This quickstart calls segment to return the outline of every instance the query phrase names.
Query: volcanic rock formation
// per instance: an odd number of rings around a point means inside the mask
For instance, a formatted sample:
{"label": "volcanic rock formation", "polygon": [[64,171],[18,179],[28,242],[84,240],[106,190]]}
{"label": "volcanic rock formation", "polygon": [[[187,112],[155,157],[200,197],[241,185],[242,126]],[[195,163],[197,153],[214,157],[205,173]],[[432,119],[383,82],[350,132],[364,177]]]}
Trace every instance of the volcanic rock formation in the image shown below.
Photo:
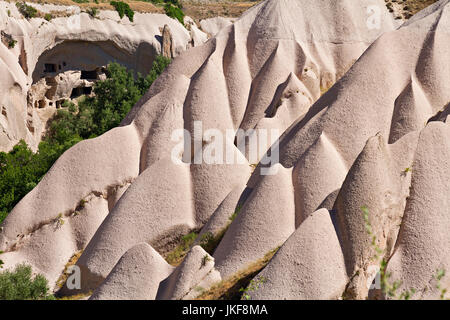
{"label": "volcanic rock formation", "polygon": [[[374,259],[374,250],[361,207],[366,206],[377,246],[382,249],[393,279],[402,279],[402,291],[412,287],[419,291],[417,297],[436,297],[438,289],[430,283],[437,268],[450,270],[448,229],[450,173],[450,127],[446,117],[450,96],[449,65],[445,62],[450,52],[450,0],[444,0],[417,15],[397,31],[383,1],[267,0],[254,7],[203,45],[178,56],[131,111],[120,126],[97,138],[81,142],[65,152],[39,184],[13,210],[4,222],[0,238],[0,248],[6,267],[26,261],[54,283],[75,251],[85,250],[76,264],[81,268],[83,293],[98,288],[93,297],[128,298],[109,289],[129,281],[133,287],[138,281],[128,261],[144,268],[146,260],[162,261],[146,243],[162,254],[181,236],[194,230],[216,234],[228,227],[223,238],[211,257],[198,246],[194,246],[185,259],[159,286],[156,298],[168,299],[192,298],[196,285],[206,289],[215,281],[228,278],[280,246],[279,251],[260,275],[267,279],[254,294],[259,298],[329,299],[343,297],[366,298],[379,261]],[[253,159],[239,148],[238,129],[278,129],[282,135],[265,156],[268,146],[259,143],[257,162],[279,152],[279,158],[267,174],[267,164],[260,162],[252,174]],[[227,129],[233,132],[232,139],[223,139],[224,149],[233,150],[234,163],[190,163],[216,142],[200,134],[210,129],[225,134]],[[140,298],[153,298],[156,283],[147,279],[137,291]],[[378,28],[367,22],[371,5],[382,8]],[[60,212],[68,222],[56,229],[51,226]],[[155,279],[160,279],[169,266],[154,272]],[[185,129],[189,134],[175,135],[178,129]],[[238,211],[237,216],[229,226],[230,216]],[[189,152],[191,145],[203,147]],[[84,211],[74,217],[81,204]],[[448,276],[442,284],[450,284]],[[65,286],[65,295],[72,292]]]}

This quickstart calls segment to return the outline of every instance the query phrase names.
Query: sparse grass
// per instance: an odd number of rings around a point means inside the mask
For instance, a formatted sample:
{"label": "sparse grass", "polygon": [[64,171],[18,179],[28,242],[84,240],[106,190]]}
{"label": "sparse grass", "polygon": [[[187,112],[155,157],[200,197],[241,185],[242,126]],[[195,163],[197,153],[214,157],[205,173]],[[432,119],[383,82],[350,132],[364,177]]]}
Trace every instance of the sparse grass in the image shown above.
{"label": "sparse grass", "polygon": [[240,289],[240,292],[242,292],[242,300],[251,300],[251,292],[258,290],[261,285],[267,281],[267,278],[259,276],[255,277],[257,278],[252,279],[247,287],[243,288]]}
{"label": "sparse grass", "polygon": [[[38,152],[34,153],[22,139],[9,153],[0,152],[0,223],[5,219],[7,215],[24,196],[35,187],[61,154],[81,140],[93,138],[119,125],[122,120],[131,109],[168,65],[171,60],[161,56],[157,56],[149,74],[145,77],[139,74],[137,79],[132,71],[116,63],[109,64],[106,70],[107,79],[95,83],[94,88],[95,95],[78,99],[78,108],[65,108],[58,110],[48,123],[46,134],[42,138],[38,148]],[[84,207],[85,200],[81,200],[77,211]]]}
{"label": "sparse grass", "polygon": [[446,272],[444,269],[440,269],[442,270],[438,270],[436,275],[435,277],[436,283],[437,281],[436,287],[440,292],[440,299],[442,300],[446,300],[446,295],[448,290],[442,286],[441,281],[445,276]]}
{"label": "sparse grass", "polygon": [[[204,19],[218,16],[233,17],[239,17],[241,14],[254,5],[260,2],[247,0],[243,1],[239,0],[233,1],[222,1],[207,3],[183,1],[183,12],[197,21]],[[94,7],[100,10],[114,10],[114,7],[109,4],[109,1],[102,0],[98,1],[80,0],[46,0],[45,3],[70,6],[76,5],[85,10],[90,7]],[[164,6],[164,1],[155,2],[151,1],[133,0],[122,0],[123,2],[128,3],[130,7],[134,12],[149,13],[165,13]],[[37,3],[42,3],[42,0],[30,0],[26,2]],[[55,18],[56,14],[53,15]]]}
{"label": "sparse grass", "polygon": [[63,273],[61,274],[56,283],[56,287],[58,288],[62,288],[70,274],[69,274],[68,270],[70,267],[75,265],[78,260],[81,256],[83,252],[83,250],[79,250],[81,251],[76,252],[69,260],[65,266],[64,269]]}
{"label": "sparse grass", "polygon": [[[166,261],[173,266],[177,266],[181,263],[199,235],[197,232],[192,232],[182,237],[179,243],[175,248],[165,255]],[[229,226],[239,212],[241,208],[239,205],[231,217],[230,215],[230,221],[226,227],[225,227],[216,234],[214,234],[211,232],[206,232],[201,235],[199,240],[199,244],[208,254],[212,255],[228,229]]]}
{"label": "sparse grass", "polygon": [[213,255],[214,251],[222,239],[227,229],[228,228],[224,228],[216,235],[210,232],[207,232],[201,235],[200,244],[201,247],[207,252],[211,255]]}
{"label": "sparse grass", "polygon": [[79,203],[79,206],[77,206],[81,209],[83,209],[85,206],[87,202],[85,199],[81,199]]}
{"label": "sparse grass", "polygon": [[173,250],[168,253],[165,258],[168,263],[173,266],[178,266],[183,260],[190,249],[190,248],[196,239],[198,235],[199,234],[195,232],[191,232],[181,238],[180,244],[176,246]]}
{"label": "sparse grass", "polygon": [[55,217],[56,229],[57,229],[61,228],[64,224],[65,222],[63,218],[63,214],[61,213],[60,212],[56,218]]}
{"label": "sparse grass", "polygon": [[[417,290],[413,288],[406,290],[400,293],[398,291],[403,282],[399,281],[391,282],[390,279],[393,274],[386,272],[387,266],[387,261],[384,257],[384,251],[377,244],[377,240],[376,236],[373,231],[369,218],[369,211],[367,207],[363,206],[362,208],[363,216],[365,223],[365,228],[371,239],[371,245],[375,252],[373,259],[376,261],[380,261],[380,272],[381,288],[383,293],[387,296],[393,299],[402,300],[409,300],[413,297]],[[436,287],[440,292],[440,297],[443,301],[448,290],[442,286],[441,281],[445,274],[445,270],[438,270],[434,278],[437,282]]]}
{"label": "sparse grass", "polygon": [[279,248],[277,248],[267,253],[263,258],[251,264],[246,268],[238,272],[229,278],[220,282],[201,294],[195,299],[200,300],[240,300],[246,288],[250,285],[257,274],[267,265]]}
{"label": "sparse grass", "polygon": [[93,291],[89,291],[88,293],[82,293],[70,296],[57,297],[56,300],[81,300],[88,297],[92,295]]}
{"label": "sparse grass", "polygon": [[17,43],[17,41],[13,39],[12,39],[8,41],[8,48],[14,48]]}
{"label": "sparse grass", "polygon": [[180,23],[184,25],[184,16],[185,16],[181,8],[174,6],[170,4],[166,4],[164,7],[164,12],[165,10],[166,15],[172,18],[177,19]]}
{"label": "sparse grass", "polygon": [[200,242],[200,246],[207,252],[212,256],[214,252],[220,242],[223,238],[231,223],[236,217],[240,211],[242,207],[243,206],[239,205],[238,206],[235,210],[235,211],[229,218],[229,222],[225,227],[215,234],[211,232],[205,232],[205,233],[201,235]]}
{"label": "sparse grass", "polygon": [[236,208],[234,213],[230,216],[229,220],[232,222],[233,222],[239,213],[242,208],[242,205],[238,205],[237,208]]}
{"label": "sparse grass", "polygon": [[329,91],[329,90],[333,85],[326,86],[322,86],[321,84],[320,89],[321,96],[325,94],[325,93]]}

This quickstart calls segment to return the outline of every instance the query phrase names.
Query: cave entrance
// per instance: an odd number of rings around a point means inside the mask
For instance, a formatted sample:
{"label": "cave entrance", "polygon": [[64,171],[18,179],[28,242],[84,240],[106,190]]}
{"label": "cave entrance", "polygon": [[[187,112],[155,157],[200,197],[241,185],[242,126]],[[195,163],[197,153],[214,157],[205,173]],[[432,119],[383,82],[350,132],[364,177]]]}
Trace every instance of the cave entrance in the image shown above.
{"label": "cave entrance", "polygon": [[78,88],[73,88],[70,98],[73,99],[80,97],[82,95],[90,95],[92,92],[92,87],[76,87]]}

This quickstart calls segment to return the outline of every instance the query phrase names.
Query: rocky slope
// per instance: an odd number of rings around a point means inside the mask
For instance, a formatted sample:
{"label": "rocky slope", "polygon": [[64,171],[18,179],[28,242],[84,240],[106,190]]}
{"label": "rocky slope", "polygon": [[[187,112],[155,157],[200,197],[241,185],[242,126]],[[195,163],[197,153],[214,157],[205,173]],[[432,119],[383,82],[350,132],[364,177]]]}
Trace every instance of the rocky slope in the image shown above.
{"label": "rocky slope", "polygon": [[[370,222],[378,246],[384,251],[393,280],[402,279],[402,291],[414,287],[418,292],[417,297],[436,297],[438,293],[431,280],[437,269],[449,269],[448,209],[450,180],[448,104],[450,100],[449,70],[445,60],[449,52],[450,0],[441,1],[414,17],[398,30],[383,1],[349,1],[267,0],[247,12],[235,23],[223,29],[204,45],[181,54],[153,85],[120,126],[95,139],[83,141],[64,153],[36,188],[17,205],[4,222],[0,238],[0,247],[7,267],[25,260],[54,283],[73,253],[84,250],[76,265],[81,269],[81,292],[95,291],[92,298],[182,299],[195,297],[195,288],[208,289],[221,279],[225,280],[280,246],[279,250],[259,276],[265,280],[252,295],[260,299],[283,298],[301,299],[366,298],[370,293],[367,285],[375,277],[380,261],[374,260],[374,249],[366,227]],[[200,246],[194,246],[180,265],[174,269],[161,259],[179,237],[193,230],[217,234],[227,226],[233,213],[239,211],[211,257]],[[203,149],[189,156],[189,146],[198,144],[206,150],[213,145],[211,139],[193,134],[209,129],[224,133],[231,128],[233,136],[223,141],[237,161],[227,164],[190,163]],[[267,176],[265,160],[272,159],[263,143],[259,144],[256,158],[235,146],[242,142],[237,134],[238,129],[278,129],[282,135],[279,143],[272,146],[270,155],[280,153]],[[367,23],[374,6],[380,8],[379,24]],[[181,149],[173,134],[176,129],[185,129],[194,137],[181,136]],[[369,214],[366,222],[361,209],[364,205]],[[64,295],[77,292],[64,287]],[[262,160],[253,173],[251,165]],[[137,273],[131,264],[147,272]],[[450,285],[448,276],[441,281]],[[128,285],[137,289],[127,292]]]}

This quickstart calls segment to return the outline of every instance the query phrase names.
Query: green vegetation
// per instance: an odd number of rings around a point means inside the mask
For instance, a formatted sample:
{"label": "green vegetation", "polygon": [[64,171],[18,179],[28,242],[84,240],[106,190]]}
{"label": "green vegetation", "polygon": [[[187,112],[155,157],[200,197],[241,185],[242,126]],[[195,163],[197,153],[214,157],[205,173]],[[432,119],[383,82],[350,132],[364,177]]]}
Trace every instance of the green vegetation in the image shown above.
{"label": "green vegetation", "polygon": [[56,227],[57,229],[61,228],[64,224],[65,222],[63,218],[63,215],[64,214],[60,213],[59,214],[54,221],[55,221],[56,225]]}
{"label": "green vegetation", "polygon": [[6,270],[0,273],[0,300],[52,300],[55,298],[49,293],[48,282],[45,277],[39,274],[32,278],[32,270],[30,266],[24,265],[17,265],[14,271]]}
{"label": "green vegetation", "polygon": [[235,212],[231,215],[229,219],[231,223],[232,222],[233,222],[242,208],[242,205],[238,205],[236,209],[235,208]]}
{"label": "green vegetation", "polygon": [[436,286],[440,293],[440,299],[442,300],[446,300],[446,295],[448,290],[442,286],[441,281],[445,276],[446,272],[445,270],[441,269],[442,270],[438,270],[436,275],[435,278],[437,285]]}
{"label": "green vegetation", "polygon": [[207,266],[206,265],[211,259],[209,255],[204,255],[203,259],[202,257],[202,262],[201,267]]}
{"label": "green vegetation", "polygon": [[177,6],[172,4],[173,3],[166,3],[164,6],[164,8],[166,15],[172,18],[177,19],[180,23],[184,25],[184,13],[182,10],[181,6]]}
{"label": "green vegetation", "polygon": [[44,16],[44,18],[46,21],[50,21],[53,17],[50,13],[46,13]]}
{"label": "green vegetation", "polygon": [[397,281],[391,283],[390,279],[392,275],[387,272],[387,261],[384,257],[384,250],[379,247],[377,243],[377,239],[374,233],[370,222],[369,215],[369,210],[365,205],[361,209],[363,213],[363,216],[365,224],[365,228],[367,232],[371,239],[371,245],[375,252],[373,259],[376,261],[380,261],[380,271],[381,289],[384,294],[389,297],[395,299],[404,300],[408,300],[416,293],[415,289],[407,290],[399,294],[397,292],[403,282]]}
{"label": "green vegetation", "polygon": [[84,250],[80,250],[73,254],[73,255],[69,260],[65,266],[63,271],[56,283],[56,287],[60,289],[63,287],[71,273],[70,268],[76,264],[78,260],[81,256]]}
{"label": "green vegetation", "polygon": [[72,0],[72,1],[80,4],[83,3],[89,3],[89,0]]}
{"label": "green vegetation", "polygon": [[229,218],[229,222],[225,227],[215,234],[211,232],[205,232],[205,233],[201,235],[199,245],[207,252],[211,255],[213,255],[213,254],[219,243],[220,243],[224,236],[230,225],[234,220],[236,218],[242,207],[242,205],[238,205],[234,212]]}
{"label": "green vegetation", "polygon": [[24,141],[20,141],[9,153],[0,152],[0,223],[5,219],[7,215],[22,197],[32,190],[51,166],[62,153],[72,145],[80,140],[68,141],[63,144],[50,143],[47,138],[39,145],[39,150],[35,155],[28,147]]}
{"label": "green vegetation", "polygon": [[207,252],[211,255],[212,255],[223,237],[228,228],[227,226],[226,228],[224,228],[216,235],[210,232],[205,232],[207,233],[202,234],[199,245]]}
{"label": "green vegetation", "polygon": [[[380,275],[381,289],[384,294],[390,298],[394,299],[403,300],[408,300],[412,298],[417,291],[413,288],[404,291],[399,294],[398,291],[403,282],[397,281],[391,283],[390,279],[393,274],[386,272],[387,266],[387,261],[384,257],[384,251],[377,244],[377,240],[376,236],[373,231],[369,218],[369,211],[366,205],[361,208],[365,224],[365,228],[367,232],[371,239],[371,245],[375,252],[373,259],[376,261],[380,261]],[[438,270],[434,278],[436,281],[436,287],[440,293],[440,299],[445,300],[446,298],[447,289],[442,286],[441,281],[445,276],[446,271],[442,269],[443,270]],[[426,291],[425,289],[421,291]],[[405,171],[407,172],[411,170]]]}
{"label": "green vegetation", "polygon": [[242,288],[238,291],[242,292],[242,300],[251,300],[251,296],[250,293],[259,289],[260,285],[266,282],[268,280],[264,277],[258,276],[250,281],[249,285],[245,288]]}
{"label": "green vegetation", "polygon": [[133,22],[134,12],[130,7],[129,4],[121,1],[111,1],[110,4],[115,8],[119,15],[121,19],[126,15],[129,18],[130,22]]}
{"label": "green vegetation", "polygon": [[20,200],[35,187],[61,154],[81,140],[96,137],[117,126],[133,106],[148,89],[156,78],[171,61],[159,55],[154,61],[152,71],[145,77],[139,75],[135,78],[132,71],[127,71],[125,67],[115,63],[110,64],[107,69],[107,79],[96,83],[94,87],[95,96],[80,101],[78,106],[68,101],[62,104],[64,108],[59,110],[49,123],[48,129],[40,144],[36,153],[32,152],[24,141],[20,141],[9,153],[0,152],[0,223],[5,219],[7,215]]}
{"label": "green vegetation", "polygon": [[195,299],[200,300],[237,300],[244,299],[248,300],[251,299],[250,292],[257,289],[260,285],[266,281],[266,279],[262,277],[255,278],[268,263],[279,249],[279,247],[267,252],[264,257],[247,266],[246,268],[239,271],[230,277],[212,286],[209,290],[200,292],[199,296]]}
{"label": "green vegetation", "polygon": [[17,1],[16,6],[17,7],[19,12],[27,19],[35,18],[38,12],[35,8],[29,5],[28,5],[24,2],[21,3]]}
{"label": "green vegetation", "polygon": [[14,48],[17,43],[17,41],[13,39],[11,39],[10,41],[9,39],[8,46],[10,48]]}
{"label": "green vegetation", "polygon": [[150,0],[150,2],[156,5],[164,5],[164,10],[167,16],[176,19],[182,24],[184,25],[184,15],[182,3],[178,0]]}
{"label": "green vegetation", "polygon": [[[241,209],[241,206],[239,205],[229,219],[229,223],[225,227],[215,234],[211,232],[206,232],[201,235],[198,243],[208,254],[212,255],[228,229],[231,223],[237,215]],[[184,258],[199,235],[197,232],[192,232],[181,238],[181,243],[166,255],[166,261],[170,264],[175,266],[179,265]]]}

